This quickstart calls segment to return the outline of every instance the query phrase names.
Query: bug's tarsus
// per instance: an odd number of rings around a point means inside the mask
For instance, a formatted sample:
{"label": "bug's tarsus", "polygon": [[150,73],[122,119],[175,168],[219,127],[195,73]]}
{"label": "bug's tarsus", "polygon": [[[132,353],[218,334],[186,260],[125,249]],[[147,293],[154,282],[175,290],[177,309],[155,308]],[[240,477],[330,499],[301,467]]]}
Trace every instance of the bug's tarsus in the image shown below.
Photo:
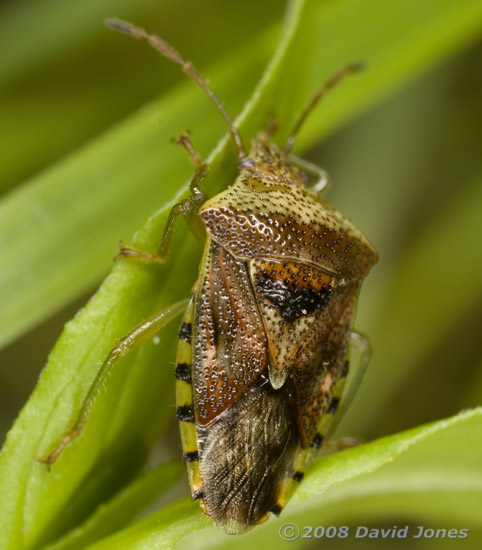
{"label": "bug's tarsus", "polygon": [[118,254],[115,256],[114,261],[117,261],[124,258],[128,258],[135,259],[141,261],[145,263],[164,263],[166,259],[167,253],[165,257],[158,254],[153,254],[145,252],[132,248],[125,246],[122,242],[118,244],[120,248]]}
{"label": "bug's tarsus", "polygon": [[364,441],[358,438],[346,436],[339,439],[335,441],[330,441],[326,442],[323,446],[324,450],[330,452],[337,452],[343,450],[349,449],[360,445],[364,443]]}
{"label": "bug's tarsus", "polygon": [[181,145],[188,153],[195,170],[199,170],[203,164],[201,157],[194,148],[191,139],[189,131],[185,131],[179,136],[173,138],[172,141],[177,144]]}
{"label": "bug's tarsus", "polygon": [[152,35],[143,29],[132,24],[121,20],[109,18],[105,20],[105,24],[110,28],[114,30],[138,39],[145,39],[155,49],[164,56],[180,66],[184,72],[204,90],[214,103],[228,125],[230,133],[237,151],[239,162],[246,156],[241,137],[237,128],[218,97],[215,93],[209,86],[191,62],[185,61],[181,55],[169,44],[156,35]]}
{"label": "bug's tarsus", "polygon": [[135,260],[150,264],[161,264],[165,262],[169,254],[170,245],[176,220],[179,215],[183,215],[189,223],[192,216],[192,212],[194,207],[193,203],[189,200],[185,199],[171,208],[165,228],[162,240],[157,252],[151,253],[133,248],[127,247],[121,242],[120,245],[120,250],[114,260],[118,260],[126,258]]}
{"label": "bug's tarsus", "polygon": [[36,461],[46,465],[47,469],[50,470],[51,466],[57,459],[63,451],[67,445],[80,435],[81,429],[72,428],[62,439],[57,448],[44,458],[37,458]]}
{"label": "bug's tarsus", "polygon": [[307,118],[319,102],[326,94],[330,90],[344,79],[348,75],[364,69],[364,64],[361,62],[356,62],[347,66],[332,76],[315,94],[302,112],[295,124],[283,148],[285,152],[290,152],[293,146],[297,134]]}
{"label": "bug's tarsus", "polygon": [[[181,215],[184,217],[189,228],[196,238],[203,244],[206,236],[205,229],[198,215],[199,208],[207,199],[206,195],[202,189],[201,184],[208,172],[207,164],[203,162],[197,153],[192,149],[194,153],[193,163],[199,163],[190,184],[190,194],[189,199],[185,199],[176,204],[171,208],[160,245],[156,253],[151,253],[127,247],[120,241],[120,250],[114,260],[126,258],[137,260],[151,264],[161,264],[165,262],[169,254],[170,246],[177,218]],[[184,134],[179,139],[182,145],[190,151],[191,146],[188,135]]]}

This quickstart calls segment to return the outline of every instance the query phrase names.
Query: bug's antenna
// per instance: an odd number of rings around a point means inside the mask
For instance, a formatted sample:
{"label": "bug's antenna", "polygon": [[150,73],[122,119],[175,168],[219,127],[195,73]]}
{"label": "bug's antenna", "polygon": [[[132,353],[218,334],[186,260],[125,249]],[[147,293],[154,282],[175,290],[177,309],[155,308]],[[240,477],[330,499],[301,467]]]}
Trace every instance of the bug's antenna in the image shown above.
{"label": "bug's antenna", "polygon": [[348,75],[361,70],[364,68],[363,63],[360,62],[349,65],[331,77],[317,93],[312,98],[301,114],[294,126],[283,148],[284,152],[290,152],[293,146],[296,136],[304,122],[318,103],[326,94],[330,90],[340,82]]}
{"label": "bug's antenna", "polygon": [[246,157],[241,137],[237,128],[226,111],[222,103],[212,89],[211,89],[192,63],[184,60],[182,56],[171,46],[166,42],[156,35],[148,34],[145,30],[130,23],[121,20],[109,18],[105,20],[105,24],[110,28],[114,30],[138,39],[144,39],[155,49],[168,59],[181,66],[182,70],[204,90],[214,103],[228,124],[230,133],[236,148],[239,162]]}

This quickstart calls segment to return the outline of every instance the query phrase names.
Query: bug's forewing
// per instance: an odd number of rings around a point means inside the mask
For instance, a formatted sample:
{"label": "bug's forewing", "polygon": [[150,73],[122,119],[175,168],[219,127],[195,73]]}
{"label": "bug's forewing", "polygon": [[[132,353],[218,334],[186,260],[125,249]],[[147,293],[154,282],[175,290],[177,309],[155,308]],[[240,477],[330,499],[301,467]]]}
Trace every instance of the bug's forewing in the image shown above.
{"label": "bug's forewing", "polygon": [[296,391],[296,398],[292,404],[297,410],[298,425],[301,447],[307,447],[315,436],[320,418],[329,407],[333,391],[333,386],[340,377],[343,368],[359,283],[340,285],[336,278],[315,267],[299,262],[254,259],[250,263],[250,276],[268,340],[270,356],[270,380],[273,387],[280,388],[290,374]]}
{"label": "bug's forewing", "polygon": [[194,403],[204,506],[210,517],[226,532],[240,532],[261,521],[276,501],[279,482],[289,467],[298,444],[296,419],[292,404],[293,389],[291,383],[276,392],[271,386],[267,377],[268,358],[266,337],[250,281],[246,263],[238,260],[215,243],[209,243],[200,280],[193,333],[194,379]]}
{"label": "bug's forewing", "polygon": [[[299,463],[305,469],[314,455],[314,442],[320,433],[320,421],[331,414],[335,386],[341,376],[359,284],[337,285],[333,277],[305,264],[293,262],[282,264],[268,260],[246,262],[237,259],[217,244],[211,242],[200,282],[200,291],[194,326],[194,405],[197,416],[197,439],[199,451],[199,464],[204,506],[209,516],[226,532],[239,533],[262,521],[270,511],[279,510],[293,490],[292,480],[300,475]],[[273,341],[281,350],[288,340],[291,346],[288,375],[278,389],[274,388],[269,379],[267,350]],[[285,292],[285,301],[273,300],[260,279],[269,280],[273,270],[282,282],[285,276],[299,275],[296,282],[273,288],[274,295],[278,298]],[[199,414],[207,410],[207,420]],[[290,272],[279,269],[288,265]],[[268,311],[267,322],[262,321]]]}
{"label": "bug's forewing", "polygon": [[194,401],[197,424],[206,425],[239,400],[240,396],[267,367],[266,337],[257,306],[250,284],[245,263],[236,259],[216,243],[212,242],[207,244],[207,252],[201,273],[197,294],[193,332],[194,386],[195,390]]}
{"label": "bug's forewing", "polygon": [[267,379],[259,377],[249,389],[230,408],[226,410],[207,428],[198,430],[198,439],[203,442],[200,461],[200,467],[206,511],[219,527],[229,533],[240,533],[263,521],[275,506],[279,496],[279,488],[292,466],[299,443],[295,417],[291,399],[293,394],[290,382],[278,390],[273,390]]}
{"label": "bug's forewing", "polygon": [[312,329],[299,346],[296,361],[292,370],[292,379],[296,390],[297,402],[297,419],[301,446],[305,448],[311,445],[317,433],[322,432],[324,438],[327,434],[320,426],[324,419],[324,415],[335,414],[338,402],[333,400],[337,383],[342,377],[357,297],[359,284],[354,284],[347,287],[339,287],[333,291],[328,304],[317,315],[312,324]]}

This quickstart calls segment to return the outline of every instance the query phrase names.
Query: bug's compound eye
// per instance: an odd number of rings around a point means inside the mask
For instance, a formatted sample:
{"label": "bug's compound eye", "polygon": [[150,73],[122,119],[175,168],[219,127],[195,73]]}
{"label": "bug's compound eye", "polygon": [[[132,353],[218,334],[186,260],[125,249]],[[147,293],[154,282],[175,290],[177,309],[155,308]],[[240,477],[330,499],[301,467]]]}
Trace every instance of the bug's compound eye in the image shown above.
{"label": "bug's compound eye", "polygon": [[249,171],[255,170],[256,164],[255,166],[255,162],[252,158],[248,157],[244,157],[239,161],[238,166],[239,171],[246,170],[251,170]]}

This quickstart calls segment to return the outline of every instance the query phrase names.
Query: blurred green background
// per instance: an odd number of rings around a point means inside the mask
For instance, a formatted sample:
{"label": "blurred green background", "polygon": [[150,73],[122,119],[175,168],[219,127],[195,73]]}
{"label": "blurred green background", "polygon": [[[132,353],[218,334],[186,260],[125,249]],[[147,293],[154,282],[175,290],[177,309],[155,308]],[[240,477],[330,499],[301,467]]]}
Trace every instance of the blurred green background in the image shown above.
{"label": "blurred green background", "polygon": [[[347,120],[340,121],[324,139],[299,141],[305,157],[328,171],[334,184],[326,198],[361,230],[377,248],[381,259],[366,281],[361,296],[356,326],[370,337],[374,356],[363,384],[340,429],[340,435],[352,435],[367,441],[452,415],[463,409],[482,404],[482,359],[479,345],[482,323],[482,101],[482,27],[480,23],[468,22],[465,34],[461,23],[458,38],[399,79],[395,63],[392,84],[378,91]],[[185,77],[147,48],[109,32],[101,23],[106,15],[127,19],[162,34],[206,75],[262,35],[274,48],[286,5],[280,0],[229,2],[218,0],[137,0],[8,1],[0,6],[0,157],[0,216],[8,216],[12,197],[19,197],[37,179],[154,97],[168,96]],[[6,311],[4,346],[0,353],[0,434],[1,442],[32,389],[63,326],[90,297],[109,270],[119,239],[129,240],[132,234],[157,207],[155,194],[123,210],[117,207],[114,187],[109,188],[113,207],[96,231],[109,235],[103,250],[88,260],[96,266],[80,283],[72,273],[58,284],[72,292],[50,290],[53,299],[34,302],[12,302],[16,279],[5,277],[0,286],[0,311]],[[247,93],[226,97],[227,110],[236,115],[261,75],[271,52],[261,49],[248,74],[241,74],[239,88]],[[36,233],[32,234],[32,250],[11,248],[17,229],[12,229],[3,243],[6,261],[14,263],[18,255],[35,255]],[[194,119],[190,128],[202,155],[207,155],[215,142],[204,138]],[[35,285],[36,271],[51,260],[47,253],[24,278],[17,279],[20,288]],[[63,253],[72,255],[69,232],[59,222],[58,233],[66,232],[54,259],[61,265]],[[180,182],[188,177],[191,169],[183,154],[173,148],[173,155],[179,155]],[[19,209],[13,213],[19,235],[30,224]],[[213,131],[222,136],[222,122],[213,110]],[[171,457],[177,458],[177,435],[174,428],[168,436],[173,443]],[[17,311],[19,320],[11,331],[10,311]],[[367,30],[377,14],[366,11]],[[419,546],[401,541],[406,549]],[[368,74],[373,60],[365,59]],[[471,2],[460,2],[462,12]],[[69,210],[68,195],[62,209]],[[377,37],[383,49],[383,32]],[[328,11],[336,1],[326,1]],[[307,137],[317,133],[308,127]],[[35,192],[42,198],[41,186]]]}

